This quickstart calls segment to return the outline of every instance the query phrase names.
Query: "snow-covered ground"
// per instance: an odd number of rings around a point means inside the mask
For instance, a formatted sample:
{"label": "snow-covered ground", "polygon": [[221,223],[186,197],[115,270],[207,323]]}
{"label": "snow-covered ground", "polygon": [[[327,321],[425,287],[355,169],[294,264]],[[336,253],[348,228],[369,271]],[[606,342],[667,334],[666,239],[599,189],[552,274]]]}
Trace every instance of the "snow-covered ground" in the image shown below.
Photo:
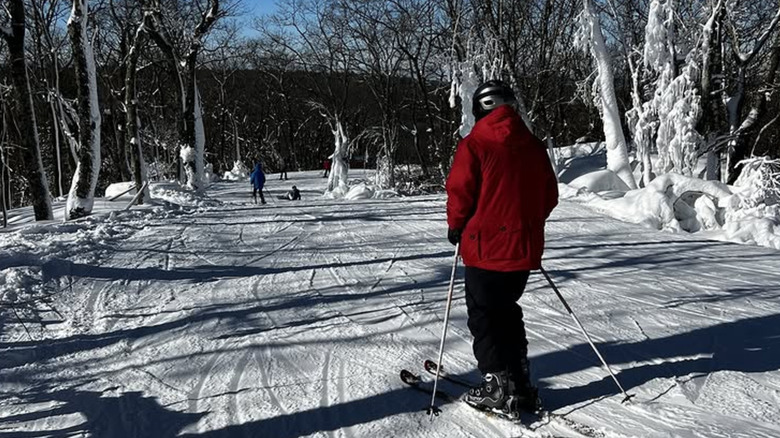
{"label": "snow-covered ground", "polygon": [[[637,397],[623,405],[615,387],[541,275],[533,273],[523,300],[534,374],[546,406],[562,417],[524,428],[488,418],[461,404],[448,404],[432,422],[423,411],[430,399],[400,383],[398,373],[403,367],[420,372],[422,361],[437,354],[453,248],[445,241],[444,196],[340,201],[320,197],[326,181],[316,173],[290,173],[291,181],[267,180],[275,196],[295,184],[302,190],[302,202],[271,200],[264,207],[250,204],[246,181],[213,184],[204,198],[148,209],[108,213],[66,224],[42,224],[0,234],[0,270],[45,279],[38,292],[49,298],[32,313],[22,310],[30,305],[6,296],[0,320],[0,437],[302,437],[516,437],[520,436],[685,437],[776,437],[780,435],[780,262],[777,250],[706,240],[692,234],[662,232],[606,217],[580,202],[562,201],[549,222],[545,265],[626,388]],[[453,373],[477,381],[468,331],[460,270],[444,364]],[[36,286],[5,281],[17,288]]]}

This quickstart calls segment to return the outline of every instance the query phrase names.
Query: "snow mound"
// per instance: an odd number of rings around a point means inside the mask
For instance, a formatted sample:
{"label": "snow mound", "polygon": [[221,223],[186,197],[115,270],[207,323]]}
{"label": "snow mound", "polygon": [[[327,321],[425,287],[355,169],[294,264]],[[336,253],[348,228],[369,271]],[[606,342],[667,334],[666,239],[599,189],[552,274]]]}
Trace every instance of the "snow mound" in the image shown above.
{"label": "snow mound", "polygon": [[[722,225],[722,219],[718,221],[718,214],[725,214],[721,209],[732,194],[726,185],[715,181],[706,181],[677,174],[666,174],[658,177],[645,188],[627,192],[624,197],[617,199],[596,198],[589,202],[611,216],[625,221],[642,224],[660,230],[683,231],[693,232]],[[703,195],[711,199],[699,200]]]}
{"label": "snow mound", "polygon": [[247,181],[250,171],[246,165],[240,161],[235,161],[232,169],[224,173],[223,178],[224,180],[235,181]]}
{"label": "snow mound", "polygon": [[361,200],[362,199],[384,199],[396,197],[399,195],[396,191],[388,189],[381,189],[379,185],[369,183],[362,181],[356,181],[347,188],[342,186],[338,187],[330,192],[324,193],[323,197],[330,199]]}
{"label": "snow mound", "polygon": [[747,163],[742,175],[733,188],[716,181],[708,181],[673,173],[658,176],[645,188],[627,191],[619,186],[623,182],[608,171],[597,171],[579,177],[569,185],[559,184],[561,199],[572,199],[591,205],[609,216],[628,222],[640,224],[656,229],[677,232],[705,233],[703,237],[737,243],[758,245],[780,250],[780,167],[778,160],[754,159]]}
{"label": "snow mound", "polygon": [[365,199],[369,199],[373,197],[375,191],[372,187],[367,184],[361,183],[350,188],[348,192],[344,195],[344,199],[350,200]]}
{"label": "snow mound", "polygon": [[6,305],[29,300],[40,294],[43,289],[43,284],[40,266],[24,266],[4,269],[0,272],[0,304]]}
{"label": "snow mound", "polygon": [[607,192],[611,191],[626,192],[630,190],[626,183],[619,178],[614,172],[605,169],[585,174],[573,180],[569,185],[576,189],[585,188],[592,192]]}
{"label": "snow mound", "polygon": [[173,205],[184,207],[201,207],[216,206],[222,204],[217,200],[206,196],[202,193],[190,190],[181,186],[178,182],[173,181],[162,183],[155,183],[151,184],[150,189],[153,200],[160,201],[164,204]]}
{"label": "snow mound", "polygon": [[780,218],[780,209],[776,209],[772,217],[764,217],[758,216],[749,212],[742,212],[741,218],[729,218],[723,229],[724,235],[724,240],[738,243],[753,244],[780,250],[780,226],[778,226],[778,218]]}
{"label": "snow mound", "polygon": [[105,193],[105,198],[112,198],[117,197],[121,195],[131,197],[136,194],[135,183],[131,181],[127,181],[123,182],[113,183],[106,188]]}
{"label": "snow mound", "polygon": [[50,276],[59,277],[56,272],[64,259],[78,260],[87,263],[96,261],[99,257],[99,251],[109,243],[129,236],[135,229],[124,221],[129,217],[148,214],[148,212],[136,211],[92,216],[77,222],[38,224],[34,224],[3,235],[0,241],[0,303],[23,303],[40,297]]}

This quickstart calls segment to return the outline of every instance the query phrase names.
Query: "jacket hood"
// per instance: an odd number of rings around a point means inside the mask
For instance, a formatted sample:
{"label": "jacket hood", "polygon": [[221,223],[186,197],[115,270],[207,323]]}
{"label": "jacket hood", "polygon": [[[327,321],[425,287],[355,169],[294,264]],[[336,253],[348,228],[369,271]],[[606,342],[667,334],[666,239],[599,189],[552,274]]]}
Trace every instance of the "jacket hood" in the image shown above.
{"label": "jacket hood", "polygon": [[507,145],[515,144],[515,140],[520,140],[530,135],[530,132],[522,119],[512,107],[508,105],[502,105],[477,122],[471,132],[470,136],[477,140],[484,140],[489,142]]}
{"label": "jacket hood", "polygon": [[255,166],[255,172],[262,171],[262,167],[260,163],[257,163]]}

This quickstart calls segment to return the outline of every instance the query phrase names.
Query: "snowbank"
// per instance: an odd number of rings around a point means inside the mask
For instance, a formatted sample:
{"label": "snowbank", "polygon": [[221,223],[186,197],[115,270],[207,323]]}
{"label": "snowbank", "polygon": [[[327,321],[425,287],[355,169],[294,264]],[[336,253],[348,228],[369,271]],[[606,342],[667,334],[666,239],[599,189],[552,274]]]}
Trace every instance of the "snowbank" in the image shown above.
{"label": "snowbank", "polygon": [[[711,227],[713,213],[711,207],[732,195],[727,186],[716,181],[706,181],[677,174],[666,174],[658,177],[647,187],[626,192],[625,196],[615,199],[594,198],[590,203],[613,217],[629,222],[638,223],[657,229],[694,232],[705,228],[705,224]],[[701,196],[706,196],[709,200],[698,201]],[[697,204],[702,210],[701,215],[696,209]]]}
{"label": "snowbank", "polygon": [[618,191],[622,192],[626,192],[630,190],[623,180],[620,179],[614,172],[605,169],[605,170],[598,171],[586,174],[579,177],[572,181],[569,185],[575,188],[585,188],[592,192]]}
{"label": "snowbank", "polygon": [[218,200],[211,198],[200,192],[196,192],[181,186],[178,182],[172,181],[168,182],[151,184],[150,189],[153,201],[159,203],[170,206],[199,207],[215,206],[221,204]]}
{"label": "snowbank", "polygon": [[23,303],[40,297],[48,278],[57,267],[57,262],[64,259],[79,260],[87,263],[97,261],[101,249],[111,242],[125,237],[136,230],[128,225],[128,218],[148,214],[142,211],[129,211],[120,213],[111,213],[108,217],[96,215],[78,221],[62,223],[31,224],[16,231],[2,234],[0,241],[0,305]]}
{"label": "snowbank", "polygon": [[127,181],[123,182],[113,183],[106,188],[104,197],[109,199],[121,196],[131,198],[136,194],[135,183],[131,181]]}
{"label": "snowbank", "polygon": [[363,180],[351,180],[350,185],[346,188],[342,187],[338,187],[330,192],[325,192],[322,196],[328,199],[342,199],[349,200],[372,199],[385,199],[399,196],[395,190],[383,189],[377,184],[367,182]]}
{"label": "snowbank", "polygon": [[[125,211],[126,202],[113,202],[100,198],[96,199],[98,207],[92,215],[77,221],[63,222],[37,222],[31,217],[14,224],[14,228],[0,233],[0,306],[14,304],[22,305],[41,298],[46,293],[44,286],[50,277],[63,276],[62,269],[68,269],[61,260],[80,261],[86,263],[96,262],[102,249],[111,242],[125,237],[138,229],[138,225],[155,218],[181,214],[181,207],[204,207],[221,205],[220,201],[181,187],[178,182],[154,182],[150,185],[151,203],[144,208]],[[111,184],[106,191],[107,196],[115,196],[133,186],[132,181]],[[132,196],[128,194],[119,199]]]}
{"label": "snowbank", "polygon": [[716,181],[707,181],[674,173],[657,176],[647,187],[629,191],[612,172],[599,168],[586,172],[589,165],[601,167],[594,158],[602,154],[598,146],[589,144],[565,148],[555,151],[562,168],[561,175],[579,174],[567,184],[560,184],[561,199],[572,199],[591,205],[607,215],[628,222],[640,224],[656,229],[678,232],[682,231],[694,233],[701,232],[704,237],[731,242],[751,244],[780,249],[780,160],[771,160],[763,158],[750,159],[743,162],[744,169],[739,180],[731,187]]}

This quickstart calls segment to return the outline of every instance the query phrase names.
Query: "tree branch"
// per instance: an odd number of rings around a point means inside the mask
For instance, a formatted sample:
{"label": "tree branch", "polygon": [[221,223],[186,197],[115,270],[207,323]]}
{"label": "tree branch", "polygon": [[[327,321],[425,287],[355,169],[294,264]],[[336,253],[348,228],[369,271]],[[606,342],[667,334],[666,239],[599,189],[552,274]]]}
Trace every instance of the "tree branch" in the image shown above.
{"label": "tree branch", "polygon": [[739,41],[733,20],[729,19],[729,26],[732,42],[732,49],[739,63],[747,66],[759,52],[771,35],[772,33],[780,22],[780,8],[779,6],[777,12],[769,25],[753,48],[750,53],[746,54],[741,53],[739,46]]}

